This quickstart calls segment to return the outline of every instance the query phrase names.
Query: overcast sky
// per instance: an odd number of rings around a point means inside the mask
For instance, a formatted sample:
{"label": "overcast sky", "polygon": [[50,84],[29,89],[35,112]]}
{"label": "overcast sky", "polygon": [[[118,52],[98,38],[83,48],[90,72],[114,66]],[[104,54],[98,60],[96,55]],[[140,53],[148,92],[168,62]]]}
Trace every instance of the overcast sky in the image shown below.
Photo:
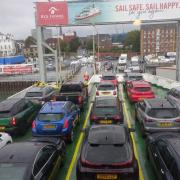
{"label": "overcast sky", "polygon": [[[34,2],[36,2],[36,0],[0,0],[0,32],[5,33],[10,33],[14,35],[16,40],[17,39],[24,39],[29,35],[31,34],[31,29],[35,28],[34,7],[33,1]],[[120,25],[100,26],[97,27],[97,31],[100,33],[110,33],[108,34],[126,32],[135,28],[136,27],[134,27],[130,25],[122,25],[118,24]],[[93,28],[91,27],[65,27],[67,28],[63,28],[63,31],[73,30],[77,31],[78,36],[85,36],[93,33]],[[46,0],[38,0],[41,1],[48,1]]]}

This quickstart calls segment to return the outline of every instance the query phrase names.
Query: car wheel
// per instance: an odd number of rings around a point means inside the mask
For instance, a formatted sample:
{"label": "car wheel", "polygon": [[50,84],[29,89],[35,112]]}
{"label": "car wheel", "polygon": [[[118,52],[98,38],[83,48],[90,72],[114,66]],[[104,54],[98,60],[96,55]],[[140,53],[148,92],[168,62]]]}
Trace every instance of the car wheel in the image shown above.
{"label": "car wheel", "polygon": [[74,137],[73,128],[68,135],[67,139],[68,143],[72,143],[74,141]]}

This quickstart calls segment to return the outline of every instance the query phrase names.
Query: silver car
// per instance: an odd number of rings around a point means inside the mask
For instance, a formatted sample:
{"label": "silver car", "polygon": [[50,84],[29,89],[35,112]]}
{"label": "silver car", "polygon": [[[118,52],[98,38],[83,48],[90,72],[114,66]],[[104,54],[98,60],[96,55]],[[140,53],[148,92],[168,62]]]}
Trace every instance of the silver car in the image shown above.
{"label": "silver car", "polygon": [[172,88],[167,94],[167,99],[178,107],[179,111],[180,109],[180,87],[176,87],[178,88]]}
{"label": "silver car", "polygon": [[170,102],[166,99],[163,99],[156,98],[152,99],[147,99],[143,101],[136,104],[135,107],[135,115],[137,120],[139,121],[142,132],[142,134],[144,137],[146,133],[151,133],[163,131],[173,131],[180,132],[180,115],[178,110],[177,107]]}

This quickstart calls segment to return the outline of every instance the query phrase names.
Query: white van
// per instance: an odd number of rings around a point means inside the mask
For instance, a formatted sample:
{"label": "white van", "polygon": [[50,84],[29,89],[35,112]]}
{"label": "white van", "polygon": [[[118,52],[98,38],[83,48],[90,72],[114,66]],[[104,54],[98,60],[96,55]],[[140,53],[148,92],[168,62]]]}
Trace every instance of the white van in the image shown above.
{"label": "white van", "polygon": [[127,54],[121,54],[121,55],[118,60],[117,69],[119,71],[124,71],[127,63]]}

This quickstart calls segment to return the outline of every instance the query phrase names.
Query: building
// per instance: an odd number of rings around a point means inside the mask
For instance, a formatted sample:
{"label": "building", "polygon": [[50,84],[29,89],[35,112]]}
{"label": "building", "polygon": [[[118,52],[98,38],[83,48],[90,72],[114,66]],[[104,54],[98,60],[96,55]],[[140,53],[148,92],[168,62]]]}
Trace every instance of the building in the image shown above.
{"label": "building", "polygon": [[16,53],[19,54],[23,53],[23,50],[25,46],[25,44],[24,40],[17,40],[15,41]]}
{"label": "building", "polygon": [[31,57],[33,58],[38,56],[37,47],[37,45],[33,44],[35,45],[30,45],[29,47],[25,47],[24,50],[24,55],[26,58]]}
{"label": "building", "polygon": [[68,43],[72,40],[76,38],[77,36],[75,31],[69,31],[63,34],[63,40]]}
{"label": "building", "polygon": [[167,24],[154,24],[142,25],[141,28],[141,54],[142,56],[150,54],[161,55],[165,55],[165,53],[170,52],[175,52],[176,50],[176,24],[174,23],[169,23]]}
{"label": "building", "polygon": [[[45,40],[51,38],[52,36],[52,29],[45,29],[44,27],[43,31],[43,35]],[[32,29],[31,32],[32,37],[35,39],[37,39],[37,33],[36,29]]]}
{"label": "building", "polygon": [[11,56],[15,55],[16,51],[14,36],[10,34],[6,34],[0,33],[0,55],[1,57],[6,56]]}

